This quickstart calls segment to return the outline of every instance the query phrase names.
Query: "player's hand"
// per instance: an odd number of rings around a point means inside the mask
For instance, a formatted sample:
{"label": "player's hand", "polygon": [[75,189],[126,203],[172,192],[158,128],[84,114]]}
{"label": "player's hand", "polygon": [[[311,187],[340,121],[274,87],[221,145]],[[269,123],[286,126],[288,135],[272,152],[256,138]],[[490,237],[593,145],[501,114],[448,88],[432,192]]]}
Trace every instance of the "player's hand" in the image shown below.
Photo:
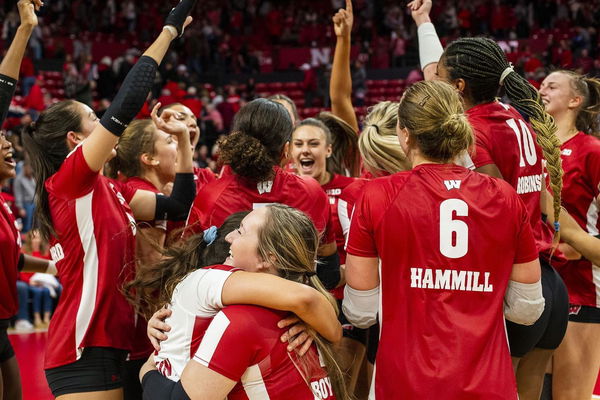
{"label": "player's hand", "polygon": [[177,31],[179,37],[181,37],[186,27],[192,22],[193,18],[189,16],[193,9],[197,1],[198,0],[181,0],[170,12],[165,21],[165,26],[170,26],[174,27]]}
{"label": "player's hand", "polygon": [[291,316],[278,322],[278,327],[283,328],[290,327],[280,338],[282,342],[288,342],[287,350],[290,352],[295,350],[302,357],[309,349],[313,342],[313,338],[309,332],[309,327],[305,324],[296,316]]}
{"label": "player's hand", "polygon": [[171,327],[163,321],[172,314],[171,310],[166,308],[162,308],[153,314],[152,318],[148,321],[147,330],[147,335],[156,351],[160,351],[160,342],[165,340],[169,337],[164,332],[169,332],[171,329]]}
{"label": "player's hand", "polygon": [[34,11],[38,11],[43,4],[42,0],[19,0],[17,4],[20,20],[21,26],[26,26],[32,28],[38,25],[38,19]]}
{"label": "player's hand", "polygon": [[189,129],[185,123],[181,120],[183,116],[179,113],[169,109],[163,110],[159,118],[158,111],[162,105],[159,101],[153,108],[151,113],[151,117],[155,125],[158,129],[176,137],[179,140],[184,140],[189,144]]}
{"label": "player's hand", "polygon": [[430,16],[430,12],[432,7],[432,0],[412,0],[407,6],[411,11],[411,15],[417,26],[427,22],[431,22]]}
{"label": "player's hand", "polygon": [[353,11],[352,0],[346,0],[346,9],[341,9],[335,14],[333,18],[334,28],[335,33],[337,37],[350,37],[353,25]]}

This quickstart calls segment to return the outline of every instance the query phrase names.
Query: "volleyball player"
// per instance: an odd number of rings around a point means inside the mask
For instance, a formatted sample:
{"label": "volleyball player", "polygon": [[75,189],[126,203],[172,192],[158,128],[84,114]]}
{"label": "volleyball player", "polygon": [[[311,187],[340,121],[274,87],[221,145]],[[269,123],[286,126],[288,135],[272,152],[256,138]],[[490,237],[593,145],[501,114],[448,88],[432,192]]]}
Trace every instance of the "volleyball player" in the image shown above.
{"label": "volleyball player", "polygon": [[[113,178],[118,173],[126,178],[126,182],[129,187],[139,190],[145,190],[158,194],[162,192],[164,187],[174,181],[176,176],[177,163],[184,163],[186,159],[191,166],[192,152],[189,143],[189,125],[184,122],[185,118],[172,108],[163,110],[159,119],[157,116],[159,102],[151,112],[153,120],[136,120],[129,125],[119,139],[116,156],[109,163]],[[142,317],[136,316],[134,337],[132,348],[124,367],[124,396],[125,400],[142,399],[142,391],[138,377],[140,368],[152,352],[153,348],[146,335],[147,321]],[[159,249],[165,247],[167,223],[165,220],[142,221],[136,220],[137,228],[141,231],[136,238],[136,268],[143,271],[146,265],[159,261],[161,256]]]}
{"label": "volleyball player", "polygon": [[120,292],[121,283],[132,273],[135,250],[135,218],[143,220],[185,218],[195,192],[191,163],[180,165],[171,197],[166,197],[113,182],[99,174],[124,130],[141,108],[153,83],[158,66],[172,42],[191,21],[190,13],[194,4],[194,0],[182,0],[169,14],[162,32],[128,74],[113,102],[99,122],[89,107],[74,101],[59,102],[40,114],[40,118],[23,132],[24,143],[31,160],[36,180],[37,215],[42,235],[51,239],[51,252],[61,276],[64,287],[62,296],[49,328],[45,366],[47,379],[54,396],[64,398],[75,396],[82,399],[122,399],[122,364],[131,346],[131,334],[133,327],[133,312]]}
{"label": "volleyball player", "polygon": [[[145,292],[154,290],[160,282],[167,281],[159,302],[148,299],[149,311],[168,301],[173,311],[172,317],[166,322],[171,325],[168,340],[161,342],[160,351],[155,357],[159,371],[173,381],[179,381],[184,367],[192,354],[207,356],[208,343],[224,340],[237,342],[237,350],[232,357],[232,342],[225,346],[217,346],[211,357],[215,366],[219,363],[224,369],[214,369],[228,376],[243,365],[251,354],[260,357],[257,362],[270,353],[270,365],[266,368],[265,360],[260,363],[264,385],[271,398],[305,398],[311,391],[294,367],[296,356],[288,357],[285,345],[279,339],[282,333],[276,324],[283,317],[278,313],[246,307],[238,313],[236,307],[227,307],[230,322],[218,329],[204,331],[217,311],[225,304],[246,303],[293,311],[331,339],[339,340],[340,327],[332,313],[332,299],[326,300],[327,295],[314,272],[314,261],[319,240],[312,222],[305,214],[284,205],[271,205],[256,210],[245,217],[237,229],[231,231],[225,239],[232,247],[224,246],[223,236],[233,228],[232,221],[236,216],[229,217],[220,229],[212,233],[213,227],[203,234],[192,237],[182,248],[169,250],[167,259],[156,266],[156,271],[162,271],[161,280],[140,276],[132,287]],[[224,381],[216,374],[211,380],[196,376],[198,365],[192,365],[193,380],[183,383],[191,397],[220,397],[215,394],[201,396],[193,391],[219,387]],[[169,394],[173,389],[168,383],[154,377],[148,377],[143,379],[147,398],[165,398],[165,389]],[[229,254],[226,265],[264,274],[231,273],[231,267],[217,266],[194,270],[198,267],[223,258]],[[247,376],[242,380],[248,395],[261,393],[260,376]],[[305,307],[307,296],[317,295],[312,307]],[[195,318],[194,331],[187,329],[189,318]],[[272,273],[303,285],[272,278]],[[216,316],[212,324],[223,322],[223,316]],[[315,360],[314,348],[307,357]],[[307,288],[304,284],[316,288],[321,294]],[[331,360],[331,353],[324,348],[325,353]],[[338,380],[342,375],[337,371]],[[321,375],[320,380],[328,381]]]}
{"label": "volleyball player", "polygon": [[[561,157],[564,172],[562,198],[564,207],[580,226],[591,235],[598,235],[599,227],[597,198],[599,193],[600,177],[600,141],[597,136],[600,132],[598,117],[600,113],[600,80],[592,78],[588,78],[570,71],[560,70],[552,73],[544,79],[540,88],[540,94],[548,113],[553,116],[557,126],[557,135],[561,143]],[[578,399],[591,398],[600,366],[600,316],[599,283],[595,277],[600,273],[599,267],[575,253],[574,259],[556,267],[568,288],[570,307],[569,321],[565,338],[554,354],[552,387],[553,399]]]}
{"label": "volleyball player", "polygon": [[452,163],[453,159],[474,144],[474,137],[457,92],[445,82],[417,82],[407,89],[399,104],[398,133],[401,145],[414,169],[370,182],[355,207],[348,240],[346,270],[347,283],[343,306],[348,318],[359,326],[373,325],[378,310],[381,333],[371,398],[431,398],[442,395],[446,399],[485,398],[517,399],[517,391],[504,329],[504,314],[510,320],[530,324],[536,321],[543,309],[538,255],[525,206],[511,187],[502,181],[476,173]]}
{"label": "volleyball player", "polygon": [[[27,255],[21,254],[21,236],[14,217],[8,204],[0,196],[0,352],[0,399],[21,399],[22,394],[20,374],[17,361],[11,344],[8,338],[7,331],[11,320],[17,312],[18,306],[16,283],[19,270],[26,270],[32,272],[45,272],[55,274],[56,270],[54,263]],[[20,0],[17,4],[20,22],[12,42],[0,64],[0,126],[4,123],[17,85],[21,63],[30,36],[38,21],[35,11],[42,6],[41,0]],[[2,132],[0,136],[0,182],[3,183],[7,180],[15,177],[16,162],[13,158],[13,147]]]}
{"label": "volleyball player", "polygon": [[[176,118],[186,124],[189,130],[190,142],[192,148],[192,152],[194,152],[199,141],[201,132],[197,122],[197,118],[190,108],[180,103],[173,103],[162,107],[158,114],[161,115],[163,110],[169,110],[173,111]],[[216,180],[216,174],[209,168],[201,168],[194,166],[194,173],[196,185],[196,192],[198,193],[203,186],[210,182]]]}
{"label": "volleyball player", "polygon": [[304,179],[284,171],[279,166],[284,154],[284,147],[290,140],[293,127],[288,113],[282,105],[266,99],[256,99],[243,106],[234,118],[232,132],[220,142],[220,157],[229,168],[218,181],[207,184],[197,195],[188,220],[188,227],[192,232],[222,224],[226,217],[236,212],[250,210],[276,202],[288,205],[298,209],[310,216],[319,231],[325,234],[319,253],[318,275],[329,290],[336,287],[340,281],[339,260],[333,232],[331,228],[329,203],[327,197],[317,182],[311,179]]}

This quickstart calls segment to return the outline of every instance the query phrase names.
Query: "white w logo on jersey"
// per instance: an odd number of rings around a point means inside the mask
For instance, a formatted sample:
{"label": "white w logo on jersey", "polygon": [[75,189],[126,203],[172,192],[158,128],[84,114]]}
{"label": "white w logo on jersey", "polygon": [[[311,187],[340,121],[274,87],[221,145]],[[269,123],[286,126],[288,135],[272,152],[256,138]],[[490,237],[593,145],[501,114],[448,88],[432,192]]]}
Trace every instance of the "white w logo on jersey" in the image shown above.
{"label": "white w logo on jersey", "polygon": [[257,185],[257,189],[260,195],[261,194],[262,195],[264,193],[270,193],[272,189],[273,183],[273,181],[266,181],[262,182],[259,182]]}
{"label": "white w logo on jersey", "polygon": [[461,184],[461,180],[444,180],[444,183],[448,191],[452,190],[453,189],[460,189]]}

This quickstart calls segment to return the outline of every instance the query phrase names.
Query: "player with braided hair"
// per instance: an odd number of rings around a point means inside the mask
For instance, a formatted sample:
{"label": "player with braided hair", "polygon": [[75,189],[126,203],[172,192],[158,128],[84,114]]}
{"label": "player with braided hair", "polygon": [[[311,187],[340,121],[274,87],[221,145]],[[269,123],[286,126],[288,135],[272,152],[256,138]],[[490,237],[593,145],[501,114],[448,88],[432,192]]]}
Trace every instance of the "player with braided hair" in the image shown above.
{"label": "player with braided hair", "polygon": [[[539,399],[546,366],[553,352],[561,342],[566,330],[568,311],[568,296],[562,279],[550,265],[548,261],[554,249],[551,231],[539,216],[544,212],[554,222],[554,243],[558,244],[561,211],[560,200],[562,189],[562,171],[560,155],[560,143],[555,134],[556,126],[551,116],[546,113],[537,90],[515,71],[498,45],[490,39],[478,37],[457,39],[443,50],[429,16],[431,0],[416,0],[408,4],[418,28],[420,57],[426,79],[441,79],[451,83],[461,93],[465,108],[476,137],[476,149],[472,156],[477,171],[502,178],[513,186],[527,206],[531,225],[535,236],[542,263],[542,283],[546,306],[542,315],[534,325],[526,326],[507,321],[508,336],[516,371],[519,394],[522,399]],[[550,176],[552,189],[555,194],[550,212],[546,212],[543,157]],[[513,106],[496,101],[502,88]]]}

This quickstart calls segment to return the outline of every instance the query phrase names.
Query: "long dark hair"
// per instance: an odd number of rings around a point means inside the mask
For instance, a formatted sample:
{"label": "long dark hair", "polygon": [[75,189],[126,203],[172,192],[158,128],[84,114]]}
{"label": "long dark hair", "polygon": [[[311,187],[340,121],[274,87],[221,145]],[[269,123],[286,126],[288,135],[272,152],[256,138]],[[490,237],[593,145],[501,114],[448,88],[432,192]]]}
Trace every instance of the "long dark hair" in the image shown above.
{"label": "long dark hair", "polygon": [[70,150],[67,144],[67,135],[68,131],[80,132],[82,128],[82,117],[77,108],[77,101],[67,100],[54,104],[40,114],[38,120],[25,127],[22,133],[23,144],[30,160],[36,184],[36,219],[42,238],[48,241],[55,234],[52,222],[48,201],[48,194],[45,188],[45,181],[59,170]]}
{"label": "long dark hair", "polygon": [[325,124],[331,133],[332,145],[332,155],[327,161],[327,168],[329,173],[355,177],[360,175],[360,154],[358,146],[358,133],[345,121],[330,112],[325,111],[318,114],[315,118]]}
{"label": "long dark hair", "polygon": [[[494,101],[501,88],[500,79],[503,73],[510,65],[505,54],[498,44],[490,39],[479,37],[473,38],[461,38],[451,43],[444,52],[440,61],[447,69],[451,80],[462,78],[466,81],[465,95],[476,104]],[[562,177],[563,173],[560,154],[560,142],[556,135],[557,127],[552,117],[546,112],[538,91],[529,82],[516,72],[512,72],[505,76],[502,85],[506,95],[518,110],[527,116],[536,133],[536,140],[543,150],[544,157],[547,162],[546,167],[549,173],[554,196],[554,219],[558,222],[561,208]]]}

